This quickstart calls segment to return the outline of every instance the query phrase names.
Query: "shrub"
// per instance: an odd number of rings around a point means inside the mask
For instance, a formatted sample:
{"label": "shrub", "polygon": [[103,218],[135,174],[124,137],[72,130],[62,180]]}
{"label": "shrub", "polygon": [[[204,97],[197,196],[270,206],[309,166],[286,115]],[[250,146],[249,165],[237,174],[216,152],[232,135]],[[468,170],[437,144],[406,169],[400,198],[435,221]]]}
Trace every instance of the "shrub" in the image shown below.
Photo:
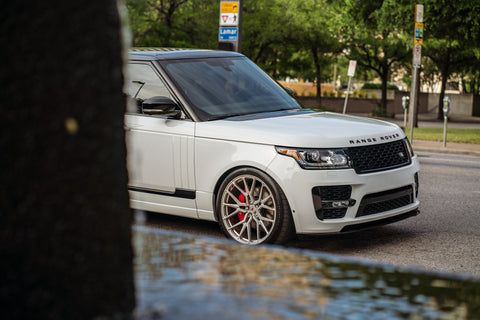
{"label": "shrub", "polygon": [[395,113],[390,113],[384,110],[379,106],[380,107],[375,108],[372,110],[370,115],[373,117],[390,118],[394,119],[393,118],[395,117]]}
{"label": "shrub", "polygon": [[[376,83],[365,83],[362,87],[361,89],[365,90],[366,89],[381,90],[382,88],[382,84]],[[399,89],[396,85],[388,84],[387,85],[387,89],[390,90],[394,90],[398,91]]]}
{"label": "shrub", "polygon": [[359,91],[358,93],[358,97],[361,98],[368,98],[368,93],[367,93],[363,91]]}
{"label": "shrub", "polygon": [[336,92],[336,97],[343,97],[344,96],[344,92],[340,90],[339,90],[337,91]]}
{"label": "shrub", "polygon": [[377,99],[377,94],[374,92],[371,93],[371,98],[373,99]]}

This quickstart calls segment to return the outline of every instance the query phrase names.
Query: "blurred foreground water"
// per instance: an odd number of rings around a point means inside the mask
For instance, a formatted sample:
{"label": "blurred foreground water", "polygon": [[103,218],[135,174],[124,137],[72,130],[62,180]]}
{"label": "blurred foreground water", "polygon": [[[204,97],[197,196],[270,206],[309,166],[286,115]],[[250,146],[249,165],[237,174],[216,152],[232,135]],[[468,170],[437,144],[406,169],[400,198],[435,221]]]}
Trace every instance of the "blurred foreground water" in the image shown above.
{"label": "blurred foreground water", "polygon": [[135,276],[138,311],[143,314],[160,315],[159,319],[367,319],[480,319],[480,279],[444,273],[428,273],[424,271],[371,263],[331,255],[271,246],[249,247],[206,237],[196,238],[192,235],[169,232],[143,226],[134,226],[133,233],[135,255]]}

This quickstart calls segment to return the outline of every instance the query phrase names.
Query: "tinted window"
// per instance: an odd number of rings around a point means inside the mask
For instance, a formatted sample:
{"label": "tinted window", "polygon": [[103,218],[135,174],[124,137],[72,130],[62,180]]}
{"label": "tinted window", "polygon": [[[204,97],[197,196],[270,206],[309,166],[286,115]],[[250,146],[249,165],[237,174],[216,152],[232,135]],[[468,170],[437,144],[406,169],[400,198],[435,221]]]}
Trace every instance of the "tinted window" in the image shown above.
{"label": "tinted window", "polygon": [[201,120],[217,119],[233,115],[257,113],[300,108],[296,101],[251,61],[243,57],[228,57],[224,58],[217,58],[165,61],[161,62],[170,77],[176,84],[179,90],[190,103]]}
{"label": "tinted window", "polygon": [[137,111],[139,111],[142,102],[147,99],[156,96],[160,96],[171,97],[171,96],[166,86],[151,66],[144,64],[128,64],[126,70],[125,92],[130,98],[134,99],[134,103],[137,107]]}

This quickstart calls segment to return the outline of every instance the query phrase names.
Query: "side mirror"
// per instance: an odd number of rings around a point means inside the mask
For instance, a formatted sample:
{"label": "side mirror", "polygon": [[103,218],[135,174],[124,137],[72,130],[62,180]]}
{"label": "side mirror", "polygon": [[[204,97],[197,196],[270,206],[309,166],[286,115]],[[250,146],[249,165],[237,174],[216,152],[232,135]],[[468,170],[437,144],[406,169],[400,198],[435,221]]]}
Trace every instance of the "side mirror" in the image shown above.
{"label": "side mirror", "polygon": [[155,115],[167,117],[177,117],[181,111],[179,107],[176,102],[171,99],[167,97],[161,96],[157,96],[144,100],[142,104],[142,113],[150,115]]}

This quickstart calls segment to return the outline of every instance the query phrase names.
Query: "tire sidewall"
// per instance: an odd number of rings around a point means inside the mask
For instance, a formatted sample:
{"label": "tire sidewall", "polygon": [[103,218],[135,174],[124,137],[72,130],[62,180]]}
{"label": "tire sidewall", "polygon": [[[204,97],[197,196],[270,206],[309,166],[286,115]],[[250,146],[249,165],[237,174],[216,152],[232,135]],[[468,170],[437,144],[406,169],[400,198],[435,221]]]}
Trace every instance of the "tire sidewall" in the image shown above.
{"label": "tire sidewall", "polygon": [[285,220],[286,209],[282,200],[282,195],[284,197],[277,183],[269,176],[265,173],[255,168],[242,168],[234,171],[227,175],[220,186],[216,198],[216,207],[215,205],[217,219],[223,233],[229,238],[233,239],[224,223],[222,216],[222,202],[223,194],[229,183],[236,179],[238,177],[244,175],[249,175],[254,176],[267,185],[272,194],[276,209],[274,226],[272,231],[268,237],[258,244],[269,243],[275,243],[275,240],[278,238],[282,228],[281,228],[284,218]]}

